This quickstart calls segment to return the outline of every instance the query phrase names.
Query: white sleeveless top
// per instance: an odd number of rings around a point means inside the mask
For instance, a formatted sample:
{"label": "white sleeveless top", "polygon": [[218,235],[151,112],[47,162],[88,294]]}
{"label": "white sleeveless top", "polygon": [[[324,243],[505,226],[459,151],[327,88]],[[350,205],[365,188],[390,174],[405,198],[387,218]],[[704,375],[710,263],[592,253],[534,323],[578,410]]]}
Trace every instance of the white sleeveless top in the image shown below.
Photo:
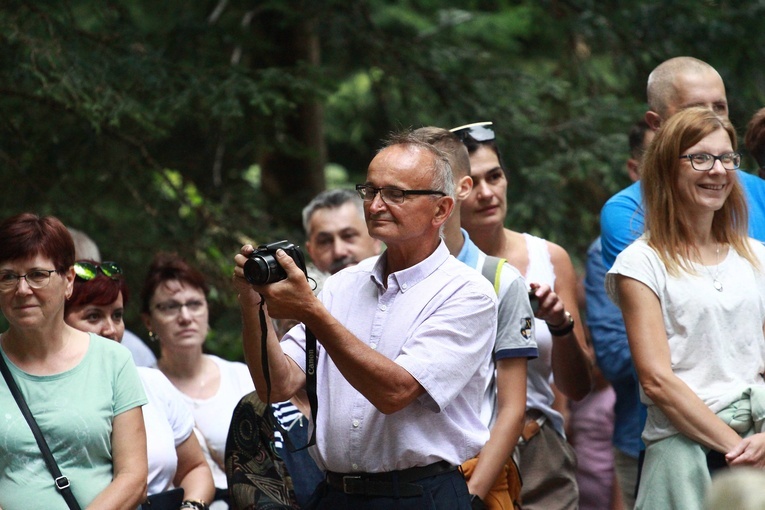
{"label": "white sleeveless top", "polygon": [[[559,434],[565,438],[562,415],[552,408],[554,397],[550,384],[553,380],[551,364],[552,337],[544,320],[535,318],[535,334],[538,347],[539,357],[528,362],[527,387],[527,410],[533,409],[542,412],[548,419]],[[529,262],[525,275],[526,283],[533,283],[548,284],[555,291],[555,274],[546,240],[524,233]]]}

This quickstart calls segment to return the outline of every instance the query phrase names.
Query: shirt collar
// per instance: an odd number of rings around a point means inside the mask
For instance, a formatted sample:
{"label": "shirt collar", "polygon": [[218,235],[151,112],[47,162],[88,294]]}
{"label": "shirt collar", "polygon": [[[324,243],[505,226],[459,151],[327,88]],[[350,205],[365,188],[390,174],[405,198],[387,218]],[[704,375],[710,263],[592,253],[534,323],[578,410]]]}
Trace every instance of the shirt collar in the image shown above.
{"label": "shirt collar", "polygon": [[[450,255],[450,253],[442,237],[438,246],[434,252],[418,264],[390,274],[388,280],[393,284],[397,285],[402,292],[406,292],[425,279],[444,263]],[[385,266],[387,259],[387,253],[383,253],[378,259],[374,266],[370,276],[372,280],[378,287],[382,288],[386,287],[383,277]]]}

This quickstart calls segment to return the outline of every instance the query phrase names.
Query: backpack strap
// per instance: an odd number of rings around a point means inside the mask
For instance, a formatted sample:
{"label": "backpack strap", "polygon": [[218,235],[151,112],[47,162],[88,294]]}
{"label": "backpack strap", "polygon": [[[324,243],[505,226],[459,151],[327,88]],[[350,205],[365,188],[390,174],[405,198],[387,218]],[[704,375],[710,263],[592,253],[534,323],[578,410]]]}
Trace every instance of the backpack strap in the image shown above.
{"label": "backpack strap", "polygon": [[502,268],[507,259],[487,255],[482,268],[482,274],[493,284],[496,295],[499,295],[500,287],[500,277]]}

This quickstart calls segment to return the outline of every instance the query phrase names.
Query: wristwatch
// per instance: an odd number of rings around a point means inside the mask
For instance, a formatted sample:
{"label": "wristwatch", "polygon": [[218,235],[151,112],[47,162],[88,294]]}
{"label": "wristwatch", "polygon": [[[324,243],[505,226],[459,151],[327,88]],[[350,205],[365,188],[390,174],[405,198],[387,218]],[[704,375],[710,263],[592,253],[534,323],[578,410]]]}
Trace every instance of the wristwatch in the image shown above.
{"label": "wristwatch", "polygon": [[575,322],[569,311],[564,311],[566,319],[563,325],[555,327],[552,326],[548,323],[546,323],[550,332],[552,336],[564,336],[569,334],[573,330]]}

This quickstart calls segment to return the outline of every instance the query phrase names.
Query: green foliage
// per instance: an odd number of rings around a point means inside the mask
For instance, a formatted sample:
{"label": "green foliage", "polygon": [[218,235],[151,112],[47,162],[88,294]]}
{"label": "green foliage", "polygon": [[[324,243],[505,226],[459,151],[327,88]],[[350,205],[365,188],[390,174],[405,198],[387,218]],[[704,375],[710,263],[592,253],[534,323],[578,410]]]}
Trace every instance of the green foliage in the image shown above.
{"label": "green foliage", "polygon": [[[53,215],[93,236],[105,256],[122,262],[136,297],[146,268],[156,251],[169,250],[183,254],[210,276],[213,331],[207,348],[227,357],[241,356],[239,312],[230,282],[233,255],[244,242],[261,243],[286,238],[302,244],[303,235],[296,221],[303,196],[313,185],[268,165],[274,151],[301,161],[317,161],[318,182],[335,187],[362,181],[372,154],[391,130],[426,125],[449,127],[480,120],[493,120],[510,176],[508,227],[540,235],[564,246],[578,264],[598,230],[598,213],[603,201],[626,184],[627,130],[644,112],[645,81],[650,70],[667,57],[686,54],[708,61],[721,72],[728,88],[733,123],[741,128],[765,100],[764,48],[756,42],[765,7],[761,1],[698,1],[489,0],[327,1],[197,2],[132,0],[127,2],[83,0],[8,1],[0,5],[0,175],[7,187],[0,205],[3,218],[26,209]],[[319,60],[293,53],[294,43],[318,39]],[[128,308],[128,327],[142,334],[135,296]],[[282,184],[280,194],[264,193],[260,178],[268,175]],[[305,127],[326,144],[326,155],[306,143]],[[321,105],[319,123],[307,117],[307,105]]]}

